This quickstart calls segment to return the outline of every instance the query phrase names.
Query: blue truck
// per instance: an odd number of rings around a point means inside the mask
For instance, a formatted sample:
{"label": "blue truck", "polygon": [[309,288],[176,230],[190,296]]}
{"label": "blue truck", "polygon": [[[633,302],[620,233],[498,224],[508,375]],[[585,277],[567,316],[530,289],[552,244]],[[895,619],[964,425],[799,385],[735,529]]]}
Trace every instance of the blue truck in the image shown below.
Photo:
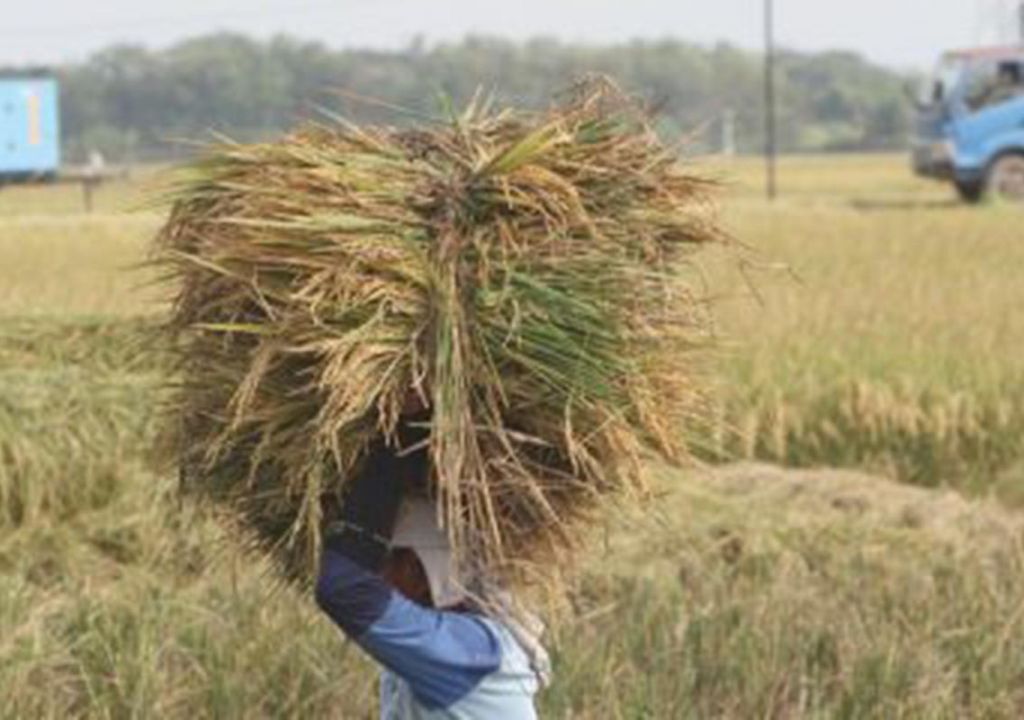
{"label": "blue truck", "polygon": [[996,197],[1024,203],[1024,45],[1011,47],[984,48],[953,52],[944,55],[934,76],[929,80],[917,101],[916,131],[913,146],[913,165],[917,174],[951,182],[964,201],[976,202],[985,197]]}
{"label": "blue truck", "polygon": [[0,72],[0,184],[6,183],[49,180],[57,177],[61,162],[58,83],[52,75],[44,71]]}

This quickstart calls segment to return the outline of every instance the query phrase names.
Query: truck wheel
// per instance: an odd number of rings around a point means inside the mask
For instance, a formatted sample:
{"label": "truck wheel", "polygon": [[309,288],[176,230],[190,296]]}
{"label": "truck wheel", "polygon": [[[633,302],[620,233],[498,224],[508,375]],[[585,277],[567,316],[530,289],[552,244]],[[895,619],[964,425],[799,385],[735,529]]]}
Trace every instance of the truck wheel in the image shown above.
{"label": "truck wheel", "polygon": [[953,181],[958,195],[963,202],[975,204],[981,201],[985,191],[985,186],[983,182],[979,181]]}
{"label": "truck wheel", "polygon": [[991,167],[987,175],[986,184],[986,192],[990,197],[1006,201],[1024,203],[1024,155],[1018,154],[1007,154],[997,159]]}

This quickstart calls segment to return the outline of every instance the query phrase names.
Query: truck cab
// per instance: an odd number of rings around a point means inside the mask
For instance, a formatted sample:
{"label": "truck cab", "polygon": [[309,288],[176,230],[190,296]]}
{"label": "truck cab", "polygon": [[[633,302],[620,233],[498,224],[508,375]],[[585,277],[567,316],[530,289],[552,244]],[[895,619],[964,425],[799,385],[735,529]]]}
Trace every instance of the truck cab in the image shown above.
{"label": "truck cab", "polygon": [[913,167],[919,175],[951,182],[965,201],[976,202],[986,195],[1024,202],[1024,45],[1012,47],[975,49],[948,53],[942,58],[933,77],[926,82],[918,99],[916,129],[913,145]]}

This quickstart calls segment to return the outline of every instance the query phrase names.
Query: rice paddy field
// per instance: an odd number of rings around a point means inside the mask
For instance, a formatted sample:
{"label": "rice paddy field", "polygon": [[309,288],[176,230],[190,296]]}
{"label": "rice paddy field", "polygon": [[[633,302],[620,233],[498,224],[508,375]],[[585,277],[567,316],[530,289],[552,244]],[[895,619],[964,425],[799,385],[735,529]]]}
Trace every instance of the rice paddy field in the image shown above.
{"label": "rice paddy field", "polygon": [[[725,223],[750,251],[708,259],[706,271],[719,303],[718,418],[693,437],[703,468],[652,467],[655,499],[642,512],[614,513],[594,538],[565,606],[549,613],[557,683],[541,697],[543,718],[1013,718],[1024,716],[1024,281],[1024,213],[1009,206],[959,206],[945,188],[911,178],[902,157],[787,157],[781,167],[782,198],[771,206],[760,198],[758,165],[748,160],[700,162],[718,180]],[[74,187],[0,189],[0,694],[1,718],[373,718],[373,669],[318,615],[310,600],[271,586],[264,566],[238,554],[209,517],[177,500],[173,479],[148,464],[164,364],[145,334],[164,301],[140,261],[165,215],[146,201],[161,176],[149,171],[99,190],[96,213],[85,215]]]}

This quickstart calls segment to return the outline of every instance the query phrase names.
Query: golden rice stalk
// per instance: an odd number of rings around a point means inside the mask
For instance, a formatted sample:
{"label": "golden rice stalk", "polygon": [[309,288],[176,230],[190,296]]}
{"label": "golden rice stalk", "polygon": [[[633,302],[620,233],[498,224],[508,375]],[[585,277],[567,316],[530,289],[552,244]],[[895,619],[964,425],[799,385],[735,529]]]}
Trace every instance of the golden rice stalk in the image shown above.
{"label": "golden rice stalk", "polygon": [[171,449],[185,469],[186,491],[226,508],[293,579],[308,579],[318,557],[319,532],[328,498],[344,499],[345,485],[373,437],[392,437],[411,387],[430,408],[431,484],[460,562],[506,577],[521,577],[571,546],[599,499],[639,487],[645,453],[677,460],[685,454],[684,432],[700,404],[702,385],[695,363],[709,336],[705,302],[692,283],[692,253],[722,238],[707,201],[708,184],[682,170],[675,152],[660,141],[643,112],[605,80],[576,87],[563,103],[543,113],[498,111],[476,104],[448,125],[402,130],[335,123],[306,125],[280,141],[253,145],[219,144],[193,165],[158,241],[159,254],[177,291],[169,326],[178,352],[181,383],[172,407],[179,434]]}

